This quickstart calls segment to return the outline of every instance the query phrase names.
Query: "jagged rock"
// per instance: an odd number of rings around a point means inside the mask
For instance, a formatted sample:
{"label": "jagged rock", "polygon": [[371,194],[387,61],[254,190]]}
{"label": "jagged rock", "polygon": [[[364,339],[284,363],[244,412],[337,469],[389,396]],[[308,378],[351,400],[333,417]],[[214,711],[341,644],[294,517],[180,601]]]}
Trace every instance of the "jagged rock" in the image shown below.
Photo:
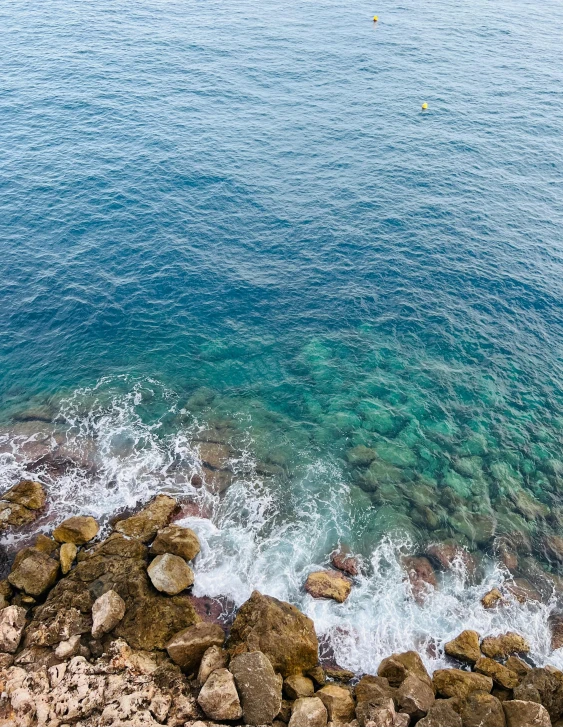
{"label": "jagged rock", "polygon": [[344,602],[348,598],[352,585],[351,581],[338,571],[327,570],[310,573],[305,583],[305,590],[314,598],[330,598],[340,603]]}
{"label": "jagged rock", "polygon": [[227,668],[228,662],[228,655],[226,651],[219,646],[211,646],[204,653],[201,661],[198,673],[198,683],[203,686],[211,673],[217,669]]}
{"label": "jagged rock", "polygon": [[547,710],[552,720],[557,720],[563,712],[563,675],[557,670],[550,668],[540,668],[536,669],[531,669],[526,675],[522,677],[519,685],[513,689],[514,699],[522,701],[540,702]]}
{"label": "jagged rock", "polygon": [[462,719],[463,727],[505,727],[505,717],[502,704],[497,698],[490,694],[478,691],[470,694],[462,705],[461,715]]}
{"label": "jagged rock", "polygon": [[193,530],[176,525],[171,525],[159,531],[150,549],[151,553],[155,555],[161,555],[167,553],[180,557],[187,561],[193,560],[200,551],[200,544],[196,534]]}
{"label": "jagged rock", "polygon": [[239,610],[232,626],[228,646],[233,654],[256,650],[261,651],[269,658],[275,670],[280,673],[284,678],[293,674],[304,673],[315,667],[318,661],[318,643],[312,620],[303,614],[294,606],[254,591],[249,600],[245,602]]}
{"label": "jagged rock", "polygon": [[200,692],[197,700],[207,717],[214,720],[238,720],[243,714],[233,675],[226,668],[219,668],[211,673]]}
{"label": "jagged rock", "polygon": [[41,620],[42,611],[40,606],[36,611],[34,618],[28,627],[25,637],[25,646],[52,646],[62,641],[66,641],[75,635],[86,633],[90,630],[91,621],[88,615],[82,613],[76,608],[61,608],[56,611],[52,619]]}
{"label": "jagged rock", "polygon": [[3,494],[0,498],[5,501],[17,504],[30,510],[39,510],[45,506],[46,500],[46,493],[41,483],[29,480],[22,480]]}
{"label": "jagged rock", "polygon": [[158,495],[155,499],[139,512],[132,516],[116,523],[115,527],[115,531],[140,540],[145,543],[149,541],[156,535],[158,531],[164,528],[168,523],[177,506],[177,501],[167,495]]}
{"label": "jagged rock", "polygon": [[354,679],[355,675],[353,671],[348,670],[336,665],[326,665],[324,669],[326,677],[331,680],[343,683],[347,683]]}
{"label": "jagged rock", "polygon": [[436,700],[429,710],[427,716],[422,719],[417,723],[417,727],[463,727],[461,717],[452,707],[449,700]]}
{"label": "jagged rock", "polygon": [[426,715],[435,700],[434,692],[433,688],[413,674],[409,674],[398,689],[396,696],[398,707],[401,711],[411,716],[415,721],[420,719]]}
{"label": "jagged rock", "polygon": [[109,590],[101,596],[97,598],[92,607],[92,635],[95,639],[99,638],[104,634],[112,631],[123,618],[126,611],[126,605],[124,600],[113,590]]}
{"label": "jagged rock", "polygon": [[484,655],[492,659],[501,658],[505,658],[511,654],[518,653],[527,653],[531,650],[528,642],[521,636],[512,632],[508,632],[502,635],[492,637],[492,636],[484,638],[481,644],[481,650]]}
{"label": "jagged rock", "polygon": [[484,675],[472,673],[457,669],[442,669],[434,672],[433,677],[433,681],[436,692],[445,697],[458,697],[463,699],[467,698],[469,694],[475,691],[482,691],[490,693],[493,685],[492,679]]}
{"label": "jagged rock", "polygon": [[331,563],[335,568],[348,574],[354,577],[359,575],[360,569],[358,558],[352,555],[347,547],[343,546],[331,553]]}
{"label": "jagged rock", "polygon": [[55,650],[55,655],[60,659],[65,660],[73,657],[79,654],[81,650],[81,638],[79,634],[73,636],[68,640],[59,643]]}
{"label": "jagged rock", "polygon": [[157,556],[148,567],[148,574],[155,588],[159,591],[167,593],[169,595],[176,595],[193,584],[194,580],[194,575],[192,570],[183,558],[166,553],[162,555]]}
{"label": "jagged rock", "polygon": [[293,700],[314,696],[314,687],[313,682],[310,678],[297,674],[289,677],[284,680],[283,687],[285,693],[288,699]]}
{"label": "jagged rock", "polygon": [[390,727],[395,727],[396,713],[393,700],[389,699],[377,704],[364,701],[357,704],[356,711],[356,716],[360,727]]}
{"label": "jagged rock", "polygon": [[9,653],[11,654],[15,653],[19,645],[26,623],[26,613],[25,609],[15,605],[9,606],[0,611],[0,652]]}
{"label": "jagged rock", "polygon": [[62,574],[65,575],[70,571],[73,563],[76,557],[78,550],[76,544],[67,542],[62,545],[60,549],[60,562]]}
{"label": "jagged rock", "polygon": [[317,686],[321,687],[326,684],[326,675],[325,671],[321,665],[307,671],[307,676],[309,676]]}
{"label": "jagged rock", "polygon": [[328,720],[336,725],[346,724],[355,718],[355,703],[348,689],[332,684],[328,684],[317,692],[316,696],[321,699],[326,708],[328,716]]}
{"label": "jagged rock", "polygon": [[298,699],[294,702],[290,721],[288,727],[327,727],[327,711],[322,701],[317,697],[311,697],[309,698],[302,698]]}
{"label": "jagged rock", "polygon": [[225,637],[222,628],[216,624],[202,622],[189,627],[174,635],[166,645],[166,649],[171,659],[187,674],[194,674],[198,671],[203,655],[210,647],[215,646],[222,647]]}
{"label": "jagged rock", "polygon": [[271,723],[279,713],[282,701],[281,686],[281,681],[276,675],[269,659],[260,651],[240,654],[232,659],[229,668],[234,677],[241,701],[244,721],[249,725],[263,725]]}
{"label": "jagged rock", "polygon": [[511,700],[503,703],[503,707],[506,719],[506,727],[551,727],[551,722],[548,711],[540,704],[533,702],[518,700]]}
{"label": "jagged rock", "polygon": [[40,596],[47,590],[53,586],[56,581],[59,569],[59,563],[44,553],[38,551],[34,551],[27,557],[12,571],[8,577],[9,582],[17,588],[32,596]]}
{"label": "jagged rock", "polygon": [[481,657],[475,664],[474,668],[476,672],[483,674],[492,678],[497,685],[506,689],[513,689],[518,685],[519,681],[518,675],[496,661],[487,657]]}
{"label": "jagged rock", "polygon": [[93,517],[89,516],[75,516],[67,519],[60,524],[53,532],[53,536],[58,542],[65,543],[73,543],[76,545],[83,545],[87,543],[95,537],[99,530],[99,525]]}
{"label": "jagged rock", "polygon": [[378,675],[387,679],[389,683],[392,687],[399,687],[409,674],[413,674],[432,687],[432,681],[418,653],[414,651],[407,651],[409,652],[396,653],[385,659],[381,663],[378,669]]}
{"label": "jagged rock", "polygon": [[411,587],[414,598],[419,603],[423,603],[427,597],[438,586],[436,575],[430,561],[424,557],[405,556],[401,561],[406,571]]}
{"label": "jagged rock", "polygon": [[390,686],[389,682],[386,678],[378,676],[364,675],[355,687],[355,696],[358,703],[365,701],[376,703],[382,703],[383,700],[394,699],[396,690]]}
{"label": "jagged rock", "polygon": [[490,609],[502,604],[506,602],[498,588],[495,587],[488,592],[482,597],[481,602],[485,609]]}
{"label": "jagged rock", "polygon": [[444,649],[446,654],[456,659],[472,664],[476,662],[481,656],[481,652],[479,642],[479,635],[476,631],[470,630],[465,630],[459,634],[456,638],[445,644]]}
{"label": "jagged rock", "polygon": [[525,662],[517,656],[512,655],[508,657],[504,665],[509,669],[514,672],[520,677],[522,677],[532,670],[532,667]]}

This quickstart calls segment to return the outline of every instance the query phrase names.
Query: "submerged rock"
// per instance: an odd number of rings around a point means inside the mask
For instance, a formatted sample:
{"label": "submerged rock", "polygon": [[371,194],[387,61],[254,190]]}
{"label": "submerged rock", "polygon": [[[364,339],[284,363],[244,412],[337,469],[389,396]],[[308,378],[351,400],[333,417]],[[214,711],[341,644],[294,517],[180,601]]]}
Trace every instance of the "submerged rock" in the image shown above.
{"label": "submerged rock", "polygon": [[354,577],[359,575],[360,569],[358,558],[354,556],[350,553],[349,549],[344,546],[342,546],[331,553],[331,564],[336,568]]}
{"label": "submerged rock", "polygon": [[148,567],[148,574],[154,587],[159,591],[167,593],[169,595],[176,595],[193,584],[194,580],[194,576],[193,572],[184,559],[178,556],[167,553],[156,557]]}
{"label": "submerged rock", "polygon": [[340,603],[344,602],[348,598],[352,585],[351,581],[340,572],[327,570],[310,573],[304,586],[306,591],[314,598],[330,598]]}
{"label": "submerged rock", "polygon": [[76,545],[83,545],[95,538],[99,530],[99,525],[93,517],[87,516],[75,516],[64,521],[53,531],[53,537],[58,541],[62,543],[73,543]]}
{"label": "submerged rock", "polygon": [[353,466],[369,466],[369,464],[377,458],[377,454],[374,449],[361,445],[360,445],[348,450],[346,454],[346,457],[349,463]]}
{"label": "submerged rock", "polygon": [[413,595],[416,601],[421,604],[425,601],[427,597],[438,585],[436,575],[432,566],[428,559],[424,557],[405,556],[401,561],[407,573],[408,578],[411,585]]}

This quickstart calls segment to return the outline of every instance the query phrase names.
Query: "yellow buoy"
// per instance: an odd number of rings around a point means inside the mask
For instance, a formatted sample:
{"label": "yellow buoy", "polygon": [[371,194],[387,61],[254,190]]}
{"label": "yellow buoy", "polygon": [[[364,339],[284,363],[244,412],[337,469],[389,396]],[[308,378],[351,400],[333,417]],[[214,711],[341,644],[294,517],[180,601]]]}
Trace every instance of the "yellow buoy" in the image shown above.
{"label": "yellow buoy", "polygon": [[373,21],[374,23],[378,21],[378,17],[376,14],[373,18]]}
{"label": "yellow buoy", "polygon": [[429,109],[428,108],[428,106],[427,102],[424,102],[422,105],[422,109],[425,110]]}

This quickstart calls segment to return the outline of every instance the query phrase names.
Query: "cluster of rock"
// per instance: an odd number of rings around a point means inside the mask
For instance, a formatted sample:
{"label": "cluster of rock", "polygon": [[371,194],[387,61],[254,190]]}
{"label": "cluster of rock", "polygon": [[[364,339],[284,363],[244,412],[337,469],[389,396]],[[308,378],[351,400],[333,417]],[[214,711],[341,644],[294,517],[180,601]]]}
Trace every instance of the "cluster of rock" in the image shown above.
{"label": "cluster of rock", "polygon": [[[178,504],[171,498],[160,494],[140,512],[116,523],[109,537],[92,544],[100,529],[92,517],[71,517],[56,527],[51,537],[39,535],[33,545],[18,552],[7,580],[0,582],[0,727],[158,727],[203,727],[226,724],[284,727],[410,727],[540,727],[563,724],[563,673],[553,668],[536,669],[518,656],[527,654],[530,646],[515,633],[481,639],[476,632],[466,631],[445,647],[446,654],[462,668],[440,669],[430,676],[417,652],[394,654],[382,662],[376,675],[361,676],[319,663],[318,641],[312,621],[292,605],[256,592],[240,607],[228,634],[222,624],[198,612],[198,600],[188,593],[195,577],[189,564],[200,551],[195,532],[170,522]],[[331,557],[335,571],[322,571],[322,577],[308,579],[310,592],[320,585],[325,596],[334,597],[334,581],[357,575],[358,561],[340,550]]]}

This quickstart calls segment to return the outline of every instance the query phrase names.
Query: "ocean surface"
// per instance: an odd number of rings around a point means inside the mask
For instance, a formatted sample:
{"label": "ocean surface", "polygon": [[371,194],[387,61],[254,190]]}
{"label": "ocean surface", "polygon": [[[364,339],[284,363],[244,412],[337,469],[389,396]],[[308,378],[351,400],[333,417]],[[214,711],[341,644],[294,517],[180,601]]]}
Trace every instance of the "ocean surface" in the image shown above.
{"label": "ocean surface", "polygon": [[[254,588],[291,601],[310,614],[337,663],[359,672],[371,670],[394,649],[420,648],[430,666],[443,663],[441,644],[464,626],[490,633],[512,627],[530,637],[535,660],[563,665],[563,654],[550,652],[547,618],[558,606],[555,596],[485,612],[478,599],[491,587],[513,580],[496,556],[502,537],[519,551],[519,576],[560,575],[563,496],[563,5],[555,0],[447,2],[256,1],[101,0],[3,0],[0,11],[0,490],[32,472],[49,488],[49,510],[39,523],[46,531],[68,513],[90,513],[103,521],[163,491],[193,504],[182,521],[197,530],[204,546],[196,567],[196,595],[225,595],[240,605]],[[439,590],[418,604],[406,579],[401,557],[451,539],[472,553],[481,565],[477,580],[461,566],[439,576]],[[301,589],[308,573],[325,565],[339,543],[363,558],[364,569],[345,604],[314,600]],[[220,496],[193,485],[191,476],[202,471],[201,446],[210,443],[228,456],[230,487]],[[2,537],[6,552],[30,536],[25,533]]]}

